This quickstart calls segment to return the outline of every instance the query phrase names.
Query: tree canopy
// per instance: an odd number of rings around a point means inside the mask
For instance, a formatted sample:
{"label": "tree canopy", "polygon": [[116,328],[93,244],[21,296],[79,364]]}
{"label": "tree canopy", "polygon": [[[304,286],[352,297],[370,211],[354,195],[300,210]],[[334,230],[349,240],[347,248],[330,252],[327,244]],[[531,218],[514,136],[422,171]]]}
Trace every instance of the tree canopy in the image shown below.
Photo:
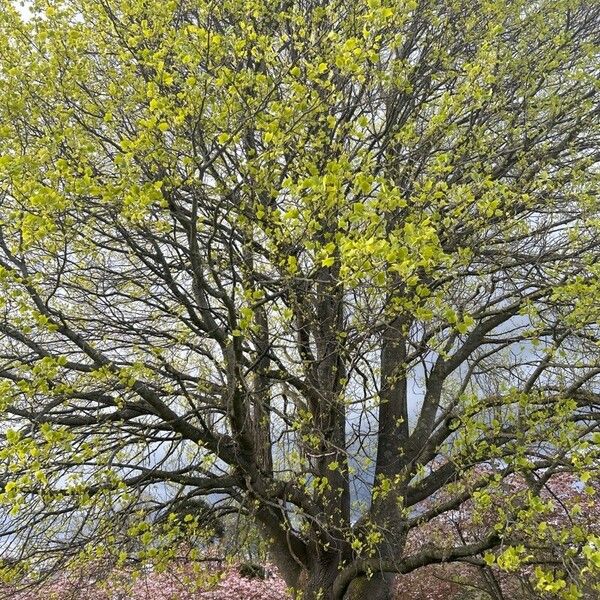
{"label": "tree canopy", "polygon": [[[560,557],[561,571],[538,577],[564,598],[577,599],[600,571],[600,540],[580,524],[558,529],[542,525],[553,500],[543,493],[553,475],[572,472],[585,492],[593,495],[599,457],[600,175],[600,5],[593,0],[353,0],[34,0],[25,13],[8,0],[0,0],[0,475],[4,578],[32,575],[87,556],[147,560],[168,556],[174,537],[225,514],[237,513],[257,525],[288,585],[304,593],[303,599],[388,598],[392,576],[440,562],[461,561],[515,568],[542,555]],[[405,541],[416,528],[467,503],[487,526],[476,536],[413,547]]]}

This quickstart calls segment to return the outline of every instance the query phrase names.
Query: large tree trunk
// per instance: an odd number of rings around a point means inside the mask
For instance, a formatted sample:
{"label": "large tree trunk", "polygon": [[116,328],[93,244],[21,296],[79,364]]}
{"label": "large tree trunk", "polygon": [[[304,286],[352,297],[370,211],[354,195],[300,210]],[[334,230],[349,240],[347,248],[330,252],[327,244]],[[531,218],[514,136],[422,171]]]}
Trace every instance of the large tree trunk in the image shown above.
{"label": "large tree trunk", "polygon": [[[311,566],[311,570],[304,572],[299,581],[298,591],[302,592],[301,600],[333,600],[333,584],[338,574],[339,557],[333,557],[323,560],[315,561]],[[375,573],[369,578],[361,576],[353,580],[348,587],[344,596],[344,600],[393,600],[393,590],[394,574]]]}
{"label": "large tree trunk", "polygon": [[[374,574],[370,579],[366,577],[359,577],[353,580],[349,586],[344,596],[344,600],[393,600],[393,576],[388,574]],[[329,571],[316,571],[318,572],[308,574],[307,580],[302,590],[302,600],[333,600],[332,587],[337,573]]]}
{"label": "large tree trunk", "polygon": [[300,579],[300,590],[302,593],[301,600],[331,600],[333,584],[338,572],[339,556],[333,554],[329,554],[323,557],[316,557],[311,561],[309,569],[303,573]]}
{"label": "large tree trunk", "polygon": [[393,600],[394,594],[393,586],[394,580],[394,574],[378,573],[373,575],[370,579],[366,577],[359,577],[354,579],[349,586],[343,600]]}

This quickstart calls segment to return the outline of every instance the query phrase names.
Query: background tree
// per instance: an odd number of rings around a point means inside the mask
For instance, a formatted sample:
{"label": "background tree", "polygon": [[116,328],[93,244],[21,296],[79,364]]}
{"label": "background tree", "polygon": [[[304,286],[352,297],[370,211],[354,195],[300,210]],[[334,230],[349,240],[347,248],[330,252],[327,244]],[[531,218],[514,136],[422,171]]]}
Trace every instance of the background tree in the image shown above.
{"label": "background tree", "polygon": [[[73,556],[111,554],[127,561],[127,539],[135,538],[137,560],[168,556],[169,532],[153,533],[152,522],[172,506],[207,496],[218,514],[237,511],[257,522],[285,581],[309,598],[388,598],[393,575],[441,562],[494,560],[494,549],[518,566],[523,537],[572,549],[582,576],[599,568],[597,538],[575,525],[557,539],[537,529],[542,490],[554,472],[572,471],[588,483],[598,465],[598,211],[600,6],[581,0],[498,1],[364,0],[353,2],[225,0],[44,0],[33,2],[27,19],[4,0],[0,18],[0,204],[1,365],[3,545],[14,576],[41,559],[46,570],[66,564]],[[405,543],[412,529],[471,500],[482,513],[500,493],[505,500],[477,540],[440,539],[415,549]],[[520,473],[528,488],[507,493],[504,478]],[[186,525],[196,531],[201,525],[192,513]]]}

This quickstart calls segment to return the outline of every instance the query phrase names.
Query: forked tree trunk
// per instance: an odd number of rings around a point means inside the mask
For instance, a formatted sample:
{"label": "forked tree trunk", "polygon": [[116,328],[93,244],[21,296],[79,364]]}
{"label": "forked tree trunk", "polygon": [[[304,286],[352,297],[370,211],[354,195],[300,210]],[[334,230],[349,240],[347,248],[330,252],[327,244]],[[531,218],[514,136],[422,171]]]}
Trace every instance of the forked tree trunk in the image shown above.
{"label": "forked tree trunk", "polygon": [[344,600],[393,600],[393,588],[394,576],[390,574],[383,574],[380,573],[372,575],[371,579],[364,577],[358,577],[352,581],[344,597]]}
{"label": "forked tree trunk", "polygon": [[[257,515],[262,522],[264,534],[270,534],[271,557],[288,586],[298,593],[302,600],[341,600],[333,595],[334,583],[340,573],[340,566],[352,562],[352,552],[348,546],[342,549],[325,551],[313,549],[313,553],[297,539],[280,531],[278,525],[274,520],[275,513],[268,509],[262,509]],[[393,600],[393,585],[395,576],[391,573],[373,573],[370,577],[358,576],[351,581],[344,593],[343,600]],[[406,535],[402,527],[391,527],[392,531],[397,529],[397,534],[393,536],[394,542],[384,541],[378,549],[380,556],[396,557],[403,547]],[[391,525],[390,520],[385,523]]]}
{"label": "forked tree trunk", "polygon": [[[311,572],[306,573],[300,578],[298,591],[300,591],[302,600],[333,600],[333,584],[338,574],[337,561],[327,564],[315,565]],[[393,600],[393,574],[373,574],[370,578],[359,576],[351,582],[347,589],[343,600]]]}
{"label": "forked tree trunk", "polygon": [[337,566],[339,562],[339,556],[329,556],[325,558],[315,558],[311,561],[311,565],[309,570],[303,572],[299,580],[298,590],[301,594],[302,600],[332,600],[333,597],[332,592],[333,584],[338,572]]}

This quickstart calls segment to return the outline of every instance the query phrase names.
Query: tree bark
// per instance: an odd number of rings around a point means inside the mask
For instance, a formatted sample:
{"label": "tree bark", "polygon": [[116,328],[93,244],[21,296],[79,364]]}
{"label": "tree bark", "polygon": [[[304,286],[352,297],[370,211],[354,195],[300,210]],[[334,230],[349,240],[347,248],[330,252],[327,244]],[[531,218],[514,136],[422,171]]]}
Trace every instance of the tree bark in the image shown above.
{"label": "tree bark", "polygon": [[340,559],[339,555],[332,554],[324,557],[316,557],[312,562],[308,571],[304,573],[301,579],[301,584],[302,600],[331,600],[333,597],[333,584],[338,573],[338,566]]}
{"label": "tree bark", "polygon": [[[316,559],[310,566],[310,570],[304,571],[298,580],[298,585],[293,588],[300,592],[302,600],[334,600],[333,585],[339,572],[338,566],[340,562],[340,555],[331,555],[320,559]],[[344,600],[393,600],[393,586],[395,574],[391,573],[374,573],[371,577],[359,576],[352,580],[343,596]]]}
{"label": "tree bark", "polygon": [[344,596],[344,600],[392,600],[394,593],[393,587],[394,579],[394,574],[388,573],[377,573],[368,578],[363,576],[355,578],[349,586]]}

